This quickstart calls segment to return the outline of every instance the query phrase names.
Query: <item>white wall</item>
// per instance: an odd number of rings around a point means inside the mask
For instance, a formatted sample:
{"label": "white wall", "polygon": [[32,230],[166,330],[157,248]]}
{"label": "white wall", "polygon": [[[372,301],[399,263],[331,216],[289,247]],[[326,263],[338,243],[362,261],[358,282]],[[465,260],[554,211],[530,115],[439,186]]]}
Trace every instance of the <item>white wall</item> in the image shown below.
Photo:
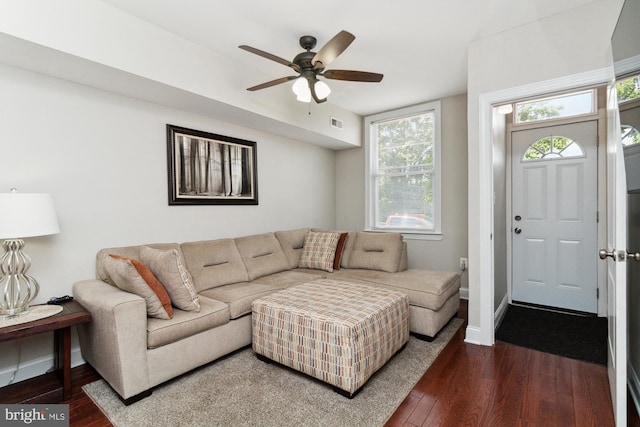
{"label": "white wall", "polygon": [[[441,120],[442,132],[441,136],[442,152],[442,227],[443,239],[439,241],[427,240],[408,240],[409,267],[420,268],[459,271],[459,257],[467,257],[467,156],[466,95],[459,95],[441,100],[442,115]],[[337,211],[336,218],[337,229],[363,229],[365,225],[365,202],[364,198],[365,180],[365,148],[337,151],[336,168],[337,179],[336,196]],[[462,287],[467,288],[467,273],[462,273]]]}
{"label": "white wall", "polygon": [[[542,82],[557,81],[575,75],[595,72],[611,66],[610,55],[610,40],[623,0],[597,0],[582,7],[563,12],[535,22],[475,41],[469,46],[468,55],[468,102],[469,210],[475,214],[469,216],[469,252],[470,276],[469,325],[467,329],[467,341],[489,345],[493,343],[493,281],[490,236],[493,228],[492,197],[492,149],[490,132],[486,133],[483,129],[491,129],[491,119],[490,108],[483,104],[488,100],[509,101],[500,97],[518,94],[532,96],[537,89],[544,93],[544,86],[534,87]],[[567,79],[566,85],[571,85],[571,79]]]}
{"label": "white wall", "polygon": [[[61,231],[58,235],[27,239],[25,252],[32,257],[31,273],[41,284],[41,292],[35,302],[43,302],[52,297],[71,293],[74,281],[95,277],[95,255],[98,249],[105,247],[158,242],[178,242],[229,237],[307,226],[329,228],[335,226],[335,152],[330,150],[219,121],[212,117],[205,117],[145,102],[7,66],[0,66],[0,115],[2,123],[0,193],[16,187],[22,192],[47,192],[52,194],[57,210]],[[168,206],[167,185],[166,123],[258,142],[257,159],[259,206]],[[0,344],[0,386],[5,385],[18,360],[17,347],[22,346],[22,366],[34,365],[35,371],[49,368],[52,364],[51,336],[43,335],[26,340]],[[28,374],[19,373],[17,380]]]}

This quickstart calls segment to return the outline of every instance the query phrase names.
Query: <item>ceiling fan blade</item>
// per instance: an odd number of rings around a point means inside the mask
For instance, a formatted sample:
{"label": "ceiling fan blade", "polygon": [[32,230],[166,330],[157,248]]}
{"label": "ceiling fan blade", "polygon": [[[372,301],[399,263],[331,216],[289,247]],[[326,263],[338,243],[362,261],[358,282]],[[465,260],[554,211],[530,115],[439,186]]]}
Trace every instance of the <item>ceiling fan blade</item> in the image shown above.
{"label": "ceiling fan blade", "polygon": [[238,47],[244,50],[255,54],[264,58],[274,61],[291,68],[300,73],[300,67],[290,61],[285,59],[253,47],[245,45],[241,45]]}
{"label": "ceiling fan blade", "polygon": [[346,70],[328,70],[322,74],[325,78],[329,79],[342,80],[364,82],[380,82],[383,78],[383,74],[360,71]]}
{"label": "ceiling fan blade", "polygon": [[263,89],[287,82],[295,79],[299,77],[297,76],[288,76],[290,77],[285,77],[277,79],[254,86],[247,89],[249,91],[255,91]]}
{"label": "ceiling fan blade", "polygon": [[326,43],[317,53],[313,59],[312,62],[314,69],[321,69],[326,67],[336,58],[352,43],[355,38],[353,34],[343,30]]}

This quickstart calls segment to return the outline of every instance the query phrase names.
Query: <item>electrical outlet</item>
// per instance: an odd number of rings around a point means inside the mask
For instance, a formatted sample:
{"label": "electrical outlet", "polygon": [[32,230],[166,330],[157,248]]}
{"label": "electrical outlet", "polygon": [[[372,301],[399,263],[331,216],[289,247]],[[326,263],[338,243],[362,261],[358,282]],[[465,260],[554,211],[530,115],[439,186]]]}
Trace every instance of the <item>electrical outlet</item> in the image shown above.
{"label": "electrical outlet", "polygon": [[460,258],[460,268],[463,272],[464,271],[467,269],[468,265],[468,259],[466,258]]}

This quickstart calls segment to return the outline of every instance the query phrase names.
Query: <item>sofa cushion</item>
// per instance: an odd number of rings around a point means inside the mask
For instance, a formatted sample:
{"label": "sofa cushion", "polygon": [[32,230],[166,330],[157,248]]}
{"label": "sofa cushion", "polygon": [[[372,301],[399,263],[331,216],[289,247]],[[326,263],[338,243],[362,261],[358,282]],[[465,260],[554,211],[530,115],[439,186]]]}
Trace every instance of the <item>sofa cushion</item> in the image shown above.
{"label": "sofa cushion", "polygon": [[198,292],[219,286],[235,283],[248,281],[248,274],[239,252],[233,239],[222,239],[216,240],[184,243],[181,245],[184,256],[185,263],[193,278],[196,289]]}
{"label": "sofa cushion", "polygon": [[290,269],[289,262],[273,232],[263,234],[240,237],[234,239],[247,271],[249,280],[254,280],[260,277],[271,274]]}
{"label": "sofa cushion", "polygon": [[332,277],[350,278],[368,282],[376,286],[380,286],[406,293],[409,297],[411,305],[423,307],[436,311],[440,309],[450,297],[458,292],[460,287],[460,275],[454,272],[413,269],[394,273],[372,270],[344,269],[334,273]]}
{"label": "sofa cushion", "polygon": [[186,268],[181,254],[175,248],[165,250],[152,248],[144,246],[140,248],[140,258],[163,284],[171,298],[172,304],[181,310],[190,311],[200,311],[200,306],[192,277]]}
{"label": "sofa cushion", "polygon": [[301,252],[303,248],[305,236],[308,230],[306,227],[302,229],[283,231],[277,231],[274,233],[280,244],[289,262],[290,269],[298,266]]}
{"label": "sofa cushion", "polygon": [[332,272],[336,250],[340,237],[340,233],[336,232],[320,232],[308,231],[305,236],[303,248],[298,265],[299,268],[317,269]]}
{"label": "sofa cushion", "polygon": [[296,269],[277,273],[259,278],[255,282],[274,286],[280,289],[284,289],[293,286],[308,282],[314,280],[326,277],[327,273],[318,270]]}
{"label": "sofa cushion", "polygon": [[403,236],[399,233],[388,233],[358,232],[354,244],[348,263],[348,268],[379,270],[389,272],[397,272],[400,270],[403,250]]}
{"label": "sofa cushion", "polygon": [[104,260],[104,266],[110,277],[118,288],[130,293],[136,294],[144,299],[146,303],[147,311],[147,316],[163,319],[171,319],[173,312],[169,296],[162,285],[140,261],[115,255],[111,255]]}
{"label": "sofa cushion", "polygon": [[252,282],[242,282],[213,288],[202,292],[199,294],[228,304],[231,319],[235,319],[247,314],[251,313],[251,308],[252,302],[256,299],[274,292],[281,289],[271,285]]}
{"label": "sofa cushion", "polygon": [[230,319],[229,309],[228,305],[222,302],[204,297],[200,299],[200,312],[190,311],[174,310],[174,317],[169,320],[149,319],[147,323],[147,344],[148,348],[154,348],[159,347],[216,327],[228,323]]}
{"label": "sofa cushion", "polygon": [[[143,246],[114,247],[110,248],[106,248],[99,250],[96,256],[96,278],[114,286],[115,284],[104,267],[104,260],[110,257],[111,253],[120,256],[140,260],[140,248]],[[177,249],[180,253],[180,246],[175,243],[157,243],[146,245],[146,246],[158,249]]]}

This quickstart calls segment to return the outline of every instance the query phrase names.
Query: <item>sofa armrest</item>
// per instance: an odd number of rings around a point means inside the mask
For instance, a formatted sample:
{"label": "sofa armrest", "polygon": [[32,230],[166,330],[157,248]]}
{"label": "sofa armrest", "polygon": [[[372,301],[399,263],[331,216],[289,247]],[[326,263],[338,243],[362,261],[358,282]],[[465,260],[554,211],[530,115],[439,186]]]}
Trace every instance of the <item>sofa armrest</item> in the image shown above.
{"label": "sofa armrest", "polygon": [[92,315],[92,321],[78,328],[78,332],[83,358],[89,362],[122,398],[126,399],[149,389],[147,357],[147,313],[145,300],[137,295],[123,291],[100,280],[86,280],[78,282],[73,285],[74,298]]}

